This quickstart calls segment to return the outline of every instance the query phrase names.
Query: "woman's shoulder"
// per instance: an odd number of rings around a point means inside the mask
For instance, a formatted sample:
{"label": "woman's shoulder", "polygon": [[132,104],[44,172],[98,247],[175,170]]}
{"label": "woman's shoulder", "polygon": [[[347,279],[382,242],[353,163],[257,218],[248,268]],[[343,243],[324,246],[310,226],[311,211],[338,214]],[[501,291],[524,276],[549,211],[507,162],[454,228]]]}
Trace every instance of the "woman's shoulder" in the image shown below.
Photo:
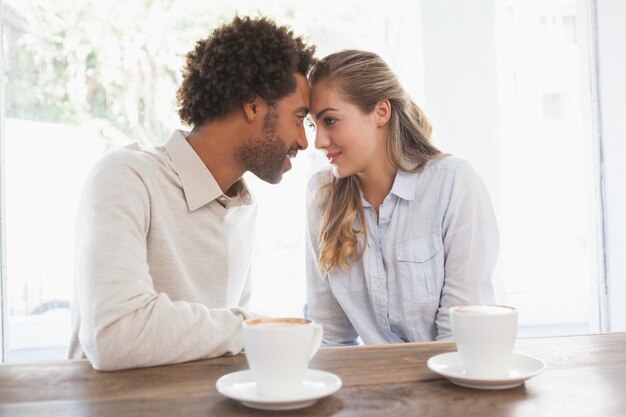
{"label": "woman's shoulder", "polygon": [[332,166],[324,166],[312,175],[309,180],[307,188],[306,197],[307,211],[310,213],[318,211],[328,195],[322,191],[327,184],[329,184],[333,177],[332,170]]}
{"label": "woman's shoulder", "polygon": [[438,170],[459,171],[465,172],[474,170],[470,162],[464,159],[448,154],[428,162],[423,170],[430,170],[434,171]]}
{"label": "woman's shoulder", "polygon": [[467,160],[450,155],[447,155],[439,159],[428,163],[424,170],[433,173],[443,173],[442,178],[447,178],[446,182],[455,190],[470,190],[484,187],[484,183],[478,170]]}
{"label": "woman's shoulder", "polygon": [[332,165],[326,165],[318,170],[309,178],[307,190],[308,193],[314,192],[330,182],[333,176],[332,171]]}

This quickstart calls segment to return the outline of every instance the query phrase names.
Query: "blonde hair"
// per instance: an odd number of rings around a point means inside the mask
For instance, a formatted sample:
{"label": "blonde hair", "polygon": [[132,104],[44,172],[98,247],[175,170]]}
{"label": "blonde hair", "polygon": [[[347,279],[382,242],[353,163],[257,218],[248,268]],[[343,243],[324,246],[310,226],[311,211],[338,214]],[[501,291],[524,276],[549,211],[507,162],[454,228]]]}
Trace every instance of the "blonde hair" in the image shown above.
{"label": "blonde hair", "polygon": [[[365,114],[370,114],[378,102],[388,99],[391,105],[391,116],[387,125],[386,153],[393,167],[402,172],[420,172],[428,161],[442,156],[442,152],[430,143],[432,127],[423,112],[411,99],[401,86],[396,76],[382,58],[371,52],[355,50],[345,50],[327,56],[315,64],[309,76],[312,87],[323,81],[330,84],[337,89],[344,99],[356,105]],[[362,256],[362,248],[359,248],[358,238],[359,234],[364,234],[363,245],[368,240],[363,206],[361,200],[361,186],[355,174],[344,178],[333,178],[319,189],[323,194],[320,206],[322,213],[319,237],[319,261],[322,271],[327,273],[339,268],[347,269],[350,262]]]}

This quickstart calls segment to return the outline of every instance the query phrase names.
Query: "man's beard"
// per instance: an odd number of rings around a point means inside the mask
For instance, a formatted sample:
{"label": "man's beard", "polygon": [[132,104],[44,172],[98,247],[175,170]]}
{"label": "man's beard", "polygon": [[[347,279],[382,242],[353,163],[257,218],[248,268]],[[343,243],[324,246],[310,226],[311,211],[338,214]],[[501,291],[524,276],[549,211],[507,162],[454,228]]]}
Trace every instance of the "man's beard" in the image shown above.
{"label": "man's beard", "polygon": [[277,135],[278,113],[275,107],[270,106],[268,111],[265,116],[262,129],[262,137],[249,139],[236,151],[235,156],[245,169],[251,172],[261,179],[271,184],[275,184],[281,181],[283,173],[283,166],[289,150],[282,139]]}

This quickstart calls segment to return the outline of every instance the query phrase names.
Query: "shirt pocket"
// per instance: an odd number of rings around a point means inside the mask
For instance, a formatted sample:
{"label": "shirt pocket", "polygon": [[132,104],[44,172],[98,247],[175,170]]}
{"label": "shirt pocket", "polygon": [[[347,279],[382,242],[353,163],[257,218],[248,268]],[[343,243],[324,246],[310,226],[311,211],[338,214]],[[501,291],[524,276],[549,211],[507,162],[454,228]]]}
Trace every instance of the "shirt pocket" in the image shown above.
{"label": "shirt pocket", "polygon": [[411,240],[396,244],[395,248],[396,252],[397,286],[403,299],[413,302],[422,303],[431,303],[438,301],[443,280],[443,263],[442,250],[443,246],[439,233],[427,237]]}

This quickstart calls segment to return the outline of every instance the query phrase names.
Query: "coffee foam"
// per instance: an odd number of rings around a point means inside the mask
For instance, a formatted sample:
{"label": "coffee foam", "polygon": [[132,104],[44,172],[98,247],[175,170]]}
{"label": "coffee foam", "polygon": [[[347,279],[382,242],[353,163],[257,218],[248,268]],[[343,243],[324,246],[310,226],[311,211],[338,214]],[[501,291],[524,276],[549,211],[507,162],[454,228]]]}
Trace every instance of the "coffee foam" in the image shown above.
{"label": "coffee foam", "polygon": [[261,323],[253,324],[252,326],[256,328],[278,328],[291,327],[300,326],[303,324],[301,323],[279,322],[264,322],[266,323]]}
{"label": "coffee foam", "polygon": [[513,313],[516,311],[515,308],[507,306],[491,305],[474,305],[470,306],[460,306],[455,308],[454,312],[458,314],[477,315],[504,315]]}
{"label": "coffee foam", "polygon": [[311,323],[310,320],[295,318],[264,318],[262,319],[258,319],[248,320],[244,322],[245,326],[249,327],[260,328],[278,328],[291,327],[305,325]]}

